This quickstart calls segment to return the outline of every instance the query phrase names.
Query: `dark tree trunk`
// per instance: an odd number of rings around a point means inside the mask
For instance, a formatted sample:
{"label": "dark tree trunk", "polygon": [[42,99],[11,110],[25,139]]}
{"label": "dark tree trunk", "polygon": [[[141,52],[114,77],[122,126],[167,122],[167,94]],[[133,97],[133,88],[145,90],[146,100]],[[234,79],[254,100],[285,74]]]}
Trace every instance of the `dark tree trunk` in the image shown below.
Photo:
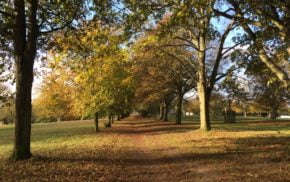
{"label": "dark tree trunk", "polygon": [[130,115],[130,111],[128,111],[125,113],[125,117],[129,117]]}
{"label": "dark tree trunk", "polygon": [[272,108],[272,110],[270,114],[270,119],[275,119],[273,120],[277,119],[277,114],[278,116],[277,111],[277,109],[276,108]]}
{"label": "dark tree trunk", "polygon": [[236,115],[235,111],[232,110],[232,100],[229,99],[228,102],[228,108],[225,110],[224,115],[224,122],[227,123],[235,123],[236,121]]}
{"label": "dark tree trunk", "polygon": [[180,124],[179,125],[181,124],[182,112],[182,108],[183,94],[181,93],[179,93],[177,98],[177,102],[176,115],[176,124]]}
{"label": "dark tree trunk", "polygon": [[124,119],[125,117],[125,113],[122,111],[120,115],[121,119]]}
{"label": "dark tree trunk", "polygon": [[108,118],[108,122],[107,127],[111,127],[112,121],[112,114],[109,114]]}
{"label": "dark tree trunk", "polygon": [[111,123],[114,124],[114,115],[111,115]]}
{"label": "dark tree trunk", "polygon": [[206,114],[208,119],[206,120],[208,128],[210,129],[208,130],[211,130],[210,117],[210,103],[211,91],[207,91],[206,98]]}
{"label": "dark tree trunk", "polygon": [[117,117],[117,121],[120,121],[121,119],[120,114],[118,114]]}
{"label": "dark tree trunk", "polygon": [[165,104],[164,111],[163,121],[168,121],[168,116],[169,108],[169,104]]}
{"label": "dark tree trunk", "polygon": [[16,62],[16,103],[15,107],[16,111],[15,120],[15,140],[13,153],[12,158],[16,160],[22,160],[27,159],[31,157],[30,146],[31,124],[31,115],[32,111],[31,100],[31,96],[33,77],[33,60],[25,60],[25,57],[16,56],[15,60]]}
{"label": "dark tree trunk", "polygon": [[160,115],[159,119],[162,120],[164,119],[164,109],[165,111],[164,105],[162,102],[160,105],[160,109],[159,113],[160,111]]}
{"label": "dark tree trunk", "polygon": [[236,121],[236,115],[235,111],[229,110],[227,111],[225,111],[224,114],[224,122],[227,123],[235,123]]}
{"label": "dark tree trunk", "polygon": [[33,78],[33,67],[37,49],[36,44],[37,44],[38,28],[36,17],[38,4],[38,0],[31,1],[29,9],[30,13],[28,18],[29,24],[26,24],[25,4],[23,0],[15,0],[14,5],[16,14],[15,18],[14,31],[14,44],[15,66],[16,87],[15,122],[15,138],[14,147],[12,155],[12,158],[16,160],[22,160],[29,159],[32,155],[30,151],[31,122],[32,108],[31,101],[31,97]]}
{"label": "dark tree trunk", "polygon": [[95,126],[95,131],[98,132],[99,132],[99,113],[97,112],[95,112],[95,120],[94,118]]}

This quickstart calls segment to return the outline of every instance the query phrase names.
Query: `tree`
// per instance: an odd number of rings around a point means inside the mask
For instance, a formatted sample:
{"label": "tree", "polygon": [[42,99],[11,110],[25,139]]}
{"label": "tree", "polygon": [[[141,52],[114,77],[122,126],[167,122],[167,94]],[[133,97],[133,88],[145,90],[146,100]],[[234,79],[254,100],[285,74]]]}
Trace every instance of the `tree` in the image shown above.
{"label": "tree", "polygon": [[213,92],[211,97],[210,108],[211,108],[210,111],[211,111],[210,113],[212,117],[216,117],[221,115],[223,112],[226,106],[226,100],[224,95],[223,95],[219,92]]}
{"label": "tree", "polygon": [[262,77],[256,79],[257,83],[255,87],[255,102],[260,105],[264,111],[270,112],[269,113],[269,117],[272,119],[276,119],[278,116],[278,110],[281,109],[286,106],[287,102],[290,98],[289,99],[289,95],[286,91],[284,87],[283,89],[281,82],[277,81],[271,82],[273,83],[268,83],[268,80]]}
{"label": "tree", "polygon": [[290,8],[289,1],[279,0],[267,1],[269,0],[259,1],[253,1],[247,0],[243,1],[239,0],[227,0],[228,6],[228,10],[222,11],[216,9],[214,10],[217,14],[233,20],[234,19],[239,22],[240,27],[242,27],[250,41],[247,42],[247,46],[249,46],[254,49],[259,58],[259,60],[265,64],[267,68],[271,70],[283,84],[285,88],[289,88],[290,80],[289,73],[290,63],[289,65],[290,47],[290,28],[289,24],[290,18]]}
{"label": "tree", "polygon": [[68,77],[72,75],[62,73],[62,70],[57,70],[57,68],[51,68],[51,72],[47,73],[47,76],[43,78],[43,82],[39,89],[39,94],[37,98],[33,102],[33,112],[34,122],[46,122],[66,120],[72,120],[80,117],[79,116],[78,113],[74,111],[74,101],[76,96],[74,93],[76,88],[68,78]]}
{"label": "tree", "polygon": [[256,61],[253,61],[251,66],[248,67],[247,74],[252,75],[255,84],[253,86],[253,96],[254,102],[258,105],[261,110],[265,112],[269,112],[269,116],[271,119],[275,119],[278,115],[278,110],[281,109],[287,105],[287,100],[289,100],[289,93],[285,87],[283,87],[283,83],[279,80],[273,79],[274,75],[270,70],[268,70],[266,66]]}
{"label": "tree", "polygon": [[120,46],[123,40],[123,38],[119,31],[118,27],[105,24],[104,22],[96,20],[91,20],[83,24],[81,28],[65,34],[66,36],[60,34],[56,36],[56,47],[52,50],[56,56],[60,56],[60,60],[57,64],[64,70],[71,74],[72,81],[77,88],[76,93],[83,99],[77,100],[76,98],[76,104],[79,111],[84,117],[91,116],[95,116],[95,121],[96,131],[98,131],[98,117],[101,115],[108,115],[109,119],[109,123],[107,126],[111,125],[111,121],[114,115],[124,116],[124,113],[127,113],[131,111],[131,101],[133,98],[133,92],[134,88],[133,81],[130,71],[131,64],[128,61],[128,54],[126,49]]}
{"label": "tree", "polygon": [[225,95],[227,102],[227,110],[232,111],[232,106],[233,102],[239,103],[240,102],[244,102],[242,101],[246,100],[247,95],[241,83],[241,80],[236,76],[232,74],[229,74],[221,84],[223,85],[221,86],[225,94]]}
{"label": "tree", "polygon": [[[31,157],[30,146],[31,122],[32,109],[31,104],[31,91],[32,87],[34,62],[39,48],[44,46],[49,37],[50,33],[67,27],[73,23],[83,12],[83,1],[77,1],[73,0],[65,1],[40,1],[36,0],[32,1],[18,0],[11,1],[9,0],[5,0],[0,3],[1,10],[0,14],[1,30],[1,52],[7,55],[13,54],[15,65],[16,91],[16,105],[15,128],[15,143],[12,158],[16,160],[23,160]],[[5,59],[10,59],[10,56],[6,56]]]}
{"label": "tree", "polygon": [[[181,124],[181,115],[183,98],[184,94],[196,86],[196,78],[187,70],[191,68],[185,58],[189,57],[189,52],[182,47],[168,46],[165,45],[175,41],[169,37],[159,37],[153,32],[149,33],[143,37],[136,43],[134,52],[135,54],[134,58],[136,63],[136,67],[135,71],[139,78],[139,83],[144,85],[139,86],[140,90],[137,89],[137,94],[140,94],[135,98],[144,98],[148,100],[148,102],[160,102],[160,111],[161,115],[160,119],[166,121],[168,120],[167,116],[170,104],[176,96],[177,103],[176,116],[176,124]],[[143,88],[146,84],[146,89]]]}

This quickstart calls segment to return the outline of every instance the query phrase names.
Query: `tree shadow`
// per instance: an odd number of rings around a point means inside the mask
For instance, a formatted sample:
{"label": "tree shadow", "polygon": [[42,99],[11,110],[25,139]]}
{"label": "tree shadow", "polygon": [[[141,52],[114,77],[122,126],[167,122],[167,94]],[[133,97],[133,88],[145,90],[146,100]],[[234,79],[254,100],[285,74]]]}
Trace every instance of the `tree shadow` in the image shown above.
{"label": "tree shadow", "polygon": [[277,131],[290,130],[290,121],[248,121],[246,122],[239,122],[231,124],[221,123],[214,123],[212,124],[213,128],[226,131],[238,132],[243,131]]}
{"label": "tree shadow", "polygon": [[[37,156],[32,160],[43,162],[91,162],[106,165],[110,165],[113,163],[117,163],[126,166],[144,166],[167,165],[184,165],[189,163],[200,162],[214,163],[214,165],[218,165],[221,162],[229,162],[237,161],[242,165],[246,165],[264,163],[270,164],[283,162],[288,163],[290,162],[290,152],[288,148],[290,144],[290,136],[283,136],[279,137],[250,137],[234,139],[225,138],[209,139],[217,142],[218,141],[222,141],[226,142],[231,141],[231,147],[227,148],[223,151],[213,152],[204,148],[200,148],[200,152],[190,152],[184,153],[180,152],[167,156],[162,155],[153,157],[149,155],[143,154],[141,150],[127,148],[123,151],[119,151],[116,156],[108,155],[100,155],[102,157],[92,156],[92,151],[87,150],[87,156],[78,157],[78,154],[72,154],[68,156],[57,156],[53,157]],[[158,153],[163,154],[170,150],[175,150],[179,148],[165,148],[154,151]],[[109,151],[96,149],[97,153],[105,153]],[[212,146],[208,148],[215,149]],[[205,142],[201,140],[198,142]],[[135,155],[141,153],[141,155]]]}
{"label": "tree shadow", "polygon": [[119,122],[115,123],[111,129],[105,130],[106,133],[110,133],[130,135],[140,134],[151,135],[157,134],[176,133],[180,133],[185,132],[192,131],[198,128],[197,124],[193,123],[188,123],[180,125],[178,125],[172,122],[151,121],[143,121],[139,122],[133,122],[135,123],[129,122]]}

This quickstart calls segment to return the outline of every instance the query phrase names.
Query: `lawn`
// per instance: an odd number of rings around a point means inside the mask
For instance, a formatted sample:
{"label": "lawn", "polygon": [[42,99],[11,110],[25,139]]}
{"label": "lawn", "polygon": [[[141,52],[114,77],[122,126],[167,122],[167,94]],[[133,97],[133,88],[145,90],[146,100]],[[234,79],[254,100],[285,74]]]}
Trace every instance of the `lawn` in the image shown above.
{"label": "lawn", "polygon": [[198,130],[198,122],[186,122],[179,127],[172,122],[161,122],[153,119],[137,118],[129,118],[114,124],[112,128],[101,128],[102,132],[95,133],[93,121],[76,121],[42,124],[34,124],[32,130],[32,152],[34,157],[27,161],[14,162],[7,160],[7,156],[11,153],[13,140],[13,126],[0,126],[0,181],[14,181],[18,180],[29,181],[158,181],[290,181],[290,121],[284,120],[273,121],[269,120],[240,120],[235,124],[224,124],[219,121],[212,122],[213,130],[207,133],[203,133]]}

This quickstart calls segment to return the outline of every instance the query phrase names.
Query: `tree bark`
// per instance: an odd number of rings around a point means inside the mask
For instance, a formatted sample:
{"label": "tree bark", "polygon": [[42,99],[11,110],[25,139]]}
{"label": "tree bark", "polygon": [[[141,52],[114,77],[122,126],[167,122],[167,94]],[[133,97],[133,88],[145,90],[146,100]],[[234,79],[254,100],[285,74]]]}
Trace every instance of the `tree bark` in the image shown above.
{"label": "tree bark", "polygon": [[182,108],[183,94],[181,93],[179,93],[177,97],[177,101],[176,116],[176,124],[179,124],[180,126],[181,122],[182,112]]}
{"label": "tree bark", "polygon": [[120,115],[121,119],[124,119],[125,118],[125,114],[123,110]]}
{"label": "tree bark", "polygon": [[15,140],[13,153],[12,158],[16,160],[21,160],[28,159],[32,156],[30,150],[31,123],[31,116],[32,112],[31,99],[32,86],[33,76],[33,60],[25,60],[25,56],[15,56],[16,66],[16,103],[15,107],[16,111],[15,120]]}
{"label": "tree bark", "polygon": [[201,35],[199,38],[199,44],[198,61],[199,62],[198,69],[198,93],[200,104],[200,130],[205,131],[209,131],[211,128],[210,123],[209,110],[209,106],[210,92],[207,93],[207,89],[205,67],[205,56],[206,52],[205,47],[206,47],[205,42],[205,35]]}
{"label": "tree bark", "polygon": [[244,109],[244,118],[247,118],[247,106],[245,104]]}
{"label": "tree bark", "polygon": [[98,132],[99,132],[99,113],[97,112],[95,112],[95,120],[94,118],[95,126],[95,131]]}
{"label": "tree bark", "polygon": [[114,124],[114,115],[111,115],[111,123]]}
{"label": "tree bark", "polygon": [[244,118],[247,118],[247,111],[244,111]]}
{"label": "tree bark", "polygon": [[200,110],[200,129],[203,131],[209,131],[211,129],[209,121],[209,110],[208,105],[209,107],[209,101],[207,97],[206,96],[205,92],[201,89],[199,91]]}
{"label": "tree bark", "polygon": [[272,108],[270,115],[270,119],[272,119],[276,120],[277,118],[277,109],[276,108]]}
{"label": "tree bark", "polygon": [[15,65],[16,89],[15,120],[15,136],[14,147],[12,155],[12,159],[17,160],[22,160],[29,159],[32,155],[30,151],[31,122],[32,111],[31,98],[33,78],[33,70],[35,55],[36,57],[37,45],[38,27],[36,18],[38,5],[38,0],[33,0],[30,4],[29,24],[26,24],[25,4],[24,0],[15,0],[14,5],[16,14],[15,18],[14,31],[14,49]]}
{"label": "tree bark", "polygon": [[110,113],[108,117],[108,122],[106,126],[107,127],[111,127],[111,119],[112,115]]}
{"label": "tree bark", "polygon": [[164,105],[165,104],[161,103],[159,109],[161,110],[159,111],[160,113],[159,119],[162,120],[164,119],[164,109],[165,111]]}
{"label": "tree bark", "polygon": [[164,111],[163,121],[168,121],[168,116],[169,108],[169,104],[165,104]]}

